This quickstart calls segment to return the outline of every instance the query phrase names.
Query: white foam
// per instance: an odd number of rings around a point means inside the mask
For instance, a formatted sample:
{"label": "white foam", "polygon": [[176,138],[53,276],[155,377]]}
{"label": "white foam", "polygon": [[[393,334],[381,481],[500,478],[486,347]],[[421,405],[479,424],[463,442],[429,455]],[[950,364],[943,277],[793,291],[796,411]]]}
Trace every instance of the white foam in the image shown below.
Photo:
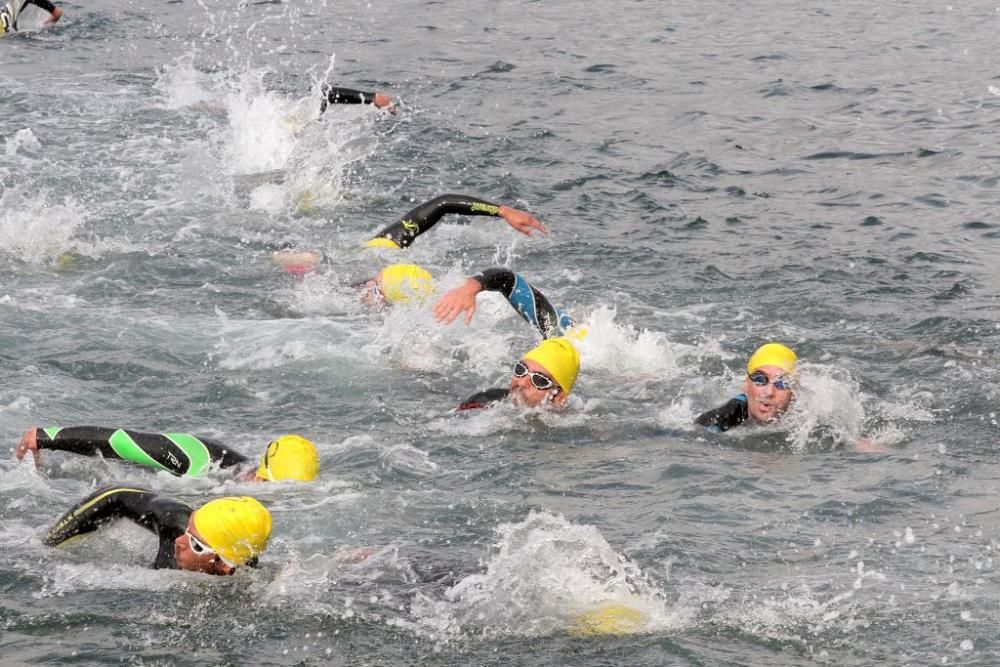
{"label": "white foam", "polygon": [[418,595],[413,604],[413,613],[421,630],[442,641],[471,634],[538,636],[569,630],[580,615],[609,604],[619,604],[640,612],[643,618],[639,632],[651,632],[677,628],[687,623],[686,617],[667,608],[661,591],[645,577],[637,565],[612,549],[594,526],[572,524],[561,516],[543,512],[531,512],[523,522],[499,525],[497,547],[488,560],[485,573],[467,576],[449,590],[441,601]]}

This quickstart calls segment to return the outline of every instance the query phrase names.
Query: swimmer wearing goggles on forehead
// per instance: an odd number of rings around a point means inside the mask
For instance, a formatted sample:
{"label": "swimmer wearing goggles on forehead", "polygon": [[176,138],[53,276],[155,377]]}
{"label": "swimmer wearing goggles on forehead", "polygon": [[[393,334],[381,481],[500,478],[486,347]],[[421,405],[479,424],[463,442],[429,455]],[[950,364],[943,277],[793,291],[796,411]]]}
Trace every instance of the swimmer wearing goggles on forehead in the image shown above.
{"label": "swimmer wearing goggles on forehead", "polygon": [[124,460],[178,476],[194,477],[205,474],[216,468],[230,472],[243,481],[313,481],[319,474],[319,457],[315,445],[304,437],[292,434],[282,435],[268,444],[259,465],[254,469],[250,459],[215,440],[186,433],[147,433],[129,429],[88,426],[29,428],[22,437],[14,455],[20,460],[30,451],[37,467],[41,466],[40,449],[57,450],[82,455]]}
{"label": "swimmer wearing goggles on forehead", "polygon": [[266,548],[272,529],[270,512],[253,497],[225,497],[210,501],[195,509],[179,501],[141,487],[111,486],[100,489],[83,499],[66,512],[44,536],[43,541],[47,546],[58,546],[75,537],[94,532],[119,519],[127,519],[157,534],[159,545],[152,567],[158,569],[177,569],[217,575],[231,575],[240,566],[255,567],[259,556]]}
{"label": "swimmer wearing goggles on forehead", "polygon": [[779,419],[788,408],[793,397],[794,375],[797,358],[795,352],[783,344],[772,342],[760,346],[750,358],[747,365],[747,375],[744,381],[744,392],[721,406],[699,416],[694,422],[713,431],[724,431],[747,422],[766,423]]}

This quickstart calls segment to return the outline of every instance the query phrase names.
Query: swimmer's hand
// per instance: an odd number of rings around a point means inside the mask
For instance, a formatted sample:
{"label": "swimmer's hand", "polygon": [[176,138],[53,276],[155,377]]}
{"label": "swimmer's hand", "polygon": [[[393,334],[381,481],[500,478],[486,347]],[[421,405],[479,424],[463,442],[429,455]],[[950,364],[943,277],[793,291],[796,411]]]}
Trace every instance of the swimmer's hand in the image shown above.
{"label": "swimmer's hand", "polygon": [[460,286],[444,294],[433,307],[434,318],[439,324],[450,325],[462,312],[466,312],[465,323],[470,324],[476,308],[476,297],[483,288],[479,282],[473,278],[469,278]]}
{"label": "swimmer's hand", "polygon": [[396,111],[391,98],[387,95],[380,93],[376,93],[373,100],[373,105],[379,109],[386,109],[391,114],[395,115]]}
{"label": "swimmer's hand", "polygon": [[868,438],[860,438],[854,445],[853,451],[857,453],[889,453],[891,450],[880,444],[873,441]]}
{"label": "swimmer's hand", "polygon": [[536,230],[548,235],[548,230],[532,216],[526,212],[503,205],[499,209],[498,214],[512,227],[519,232],[530,236]]}
{"label": "swimmer's hand", "polygon": [[63,13],[61,7],[55,7],[51,13],[48,19],[43,22],[43,27],[47,28],[50,27],[58,21],[61,17]]}
{"label": "swimmer's hand", "polygon": [[14,454],[18,460],[22,460],[25,455],[29,450],[32,454],[36,468],[41,468],[41,463],[37,443],[36,428],[32,427],[27,430],[22,437]]}

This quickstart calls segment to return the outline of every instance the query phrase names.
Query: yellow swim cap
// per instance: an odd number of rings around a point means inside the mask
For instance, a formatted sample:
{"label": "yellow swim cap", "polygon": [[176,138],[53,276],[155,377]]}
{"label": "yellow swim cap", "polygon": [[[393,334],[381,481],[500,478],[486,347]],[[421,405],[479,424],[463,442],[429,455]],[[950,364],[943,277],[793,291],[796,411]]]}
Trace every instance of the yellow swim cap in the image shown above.
{"label": "yellow swim cap", "polygon": [[644,614],[638,610],[619,604],[608,604],[574,618],[569,630],[569,634],[576,636],[613,635],[631,634],[639,631],[644,621]]}
{"label": "yellow swim cap", "polygon": [[399,250],[400,246],[392,239],[383,237],[376,237],[365,242],[364,247],[381,248],[386,248]]}
{"label": "yellow swim cap", "polygon": [[747,365],[747,372],[752,373],[756,370],[764,366],[774,366],[780,368],[786,372],[790,372],[794,371],[797,360],[796,354],[789,348],[782,344],[773,342],[764,344],[757,349],[750,358]]}
{"label": "yellow swim cap", "polygon": [[418,302],[422,302],[432,296],[435,290],[432,275],[420,266],[412,264],[394,264],[385,268],[381,274],[381,288],[386,300],[392,303],[407,303],[414,299]]}
{"label": "yellow swim cap", "polygon": [[313,443],[307,439],[297,435],[287,434],[269,443],[256,473],[258,477],[271,481],[291,480],[312,481],[318,476],[319,468],[319,459],[317,451]]}
{"label": "yellow swim cap", "polygon": [[229,566],[237,567],[260,555],[264,550],[270,537],[272,524],[269,512],[259,501],[251,497],[226,497],[210,501],[199,508],[192,514],[194,527],[207,545]]}
{"label": "yellow swim cap", "polygon": [[573,344],[565,337],[546,339],[539,345],[523,355],[522,359],[534,361],[543,367],[559,385],[566,394],[570,393],[578,375],[580,363],[579,354]]}

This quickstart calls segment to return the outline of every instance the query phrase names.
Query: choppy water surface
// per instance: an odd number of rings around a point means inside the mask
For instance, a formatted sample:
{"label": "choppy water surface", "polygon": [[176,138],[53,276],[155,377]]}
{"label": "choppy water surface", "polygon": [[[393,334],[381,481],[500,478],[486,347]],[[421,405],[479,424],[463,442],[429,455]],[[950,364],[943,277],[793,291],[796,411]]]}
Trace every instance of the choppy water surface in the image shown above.
{"label": "choppy water surface", "polygon": [[[320,2],[227,5],[98,1],[67,4],[58,28],[40,32],[41,14],[26,10],[21,33],[0,39],[0,412],[7,459],[0,462],[0,643],[7,663],[168,665],[735,664],[996,664],[999,660],[997,455],[1000,77],[995,4],[844,3],[819,8],[806,3]],[[587,324],[582,374],[569,411],[541,416],[506,407],[468,416],[450,412],[459,399],[503,380],[535,336],[499,299],[485,299],[472,326],[438,327],[425,307],[368,313],[349,287],[389,260],[358,244],[413,205],[442,192],[467,192],[528,209],[553,231],[528,240],[494,219],[442,223],[407,252],[450,286],[489,264],[511,264]],[[59,513],[98,484],[138,481],[194,503],[218,494],[254,493],[271,507],[276,531],[259,570],[227,579],[147,569],[153,541],[142,529],[123,525],[62,550],[46,549],[39,537]],[[319,443],[324,471],[318,484],[250,486],[219,477],[184,481],[109,462],[48,452],[42,471],[13,461],[13,445],[27,426],[83,423],[194,431],[219,438],[254,456],[276,433],[300,431]],[[785,428],[716,435],[691,427],[693,417],[739,391],[742,363],[757,343],[774,338],[793,344],[804,360],[802,392]],[[386,91],[399,99],[397,116],[341,107],[317,119],[318,88],[323,81]],[[629,605],[644,615],[639,633],[620,637],[574,637],[572,618],[607,602]],[[297,281],[269,265],[271,249],[289,240],[324,252],[324,272]],[[362,565],[344,564],[338,549],[373,546],[378,553]],[[863,456],[848,446],[865,435],[889,452]]]}

